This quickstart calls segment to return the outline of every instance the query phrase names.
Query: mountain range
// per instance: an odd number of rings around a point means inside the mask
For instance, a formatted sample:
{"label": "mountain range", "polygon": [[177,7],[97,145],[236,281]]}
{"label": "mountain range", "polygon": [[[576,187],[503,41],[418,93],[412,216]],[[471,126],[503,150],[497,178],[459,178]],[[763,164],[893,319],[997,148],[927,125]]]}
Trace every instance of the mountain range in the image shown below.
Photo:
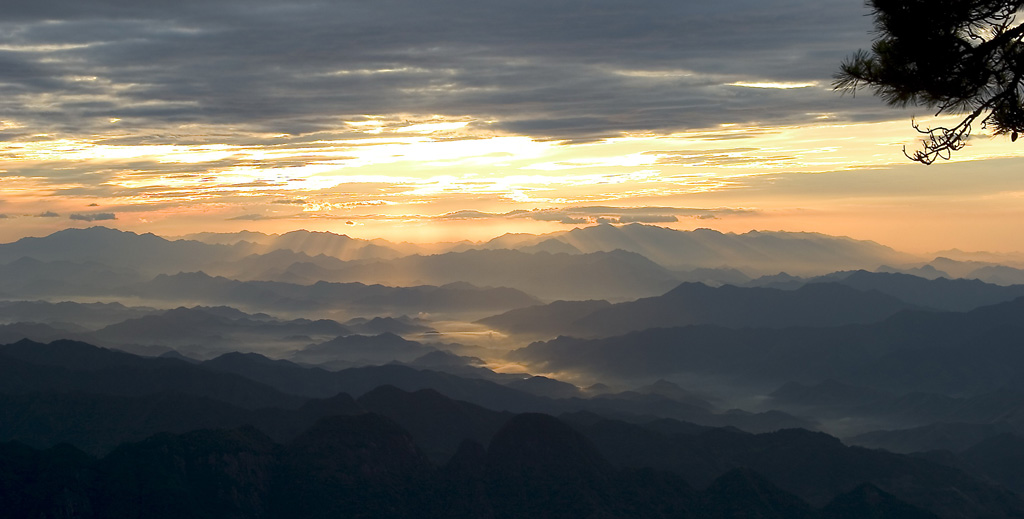
{"label": "mountain range", "polygon": [[775,387],[789,381],[816,383],[828,378],[894,392],[924,391],[945,394],[978,394],[1015,382],[1021,375],[1013,367],[1024,360],[1019,345],[1024,335],[1024,298],[981,308],[966,313],[911,311],[899,312],[880,322],[829,327],[733,328],[706,325],[648,329],[610,337],[594,339],[563,337],[544,342],[537,342],[508,354],[511,360],[525,363],[541,373],[578,372],[602,379],[684,376],[705,376],[739,386]]}

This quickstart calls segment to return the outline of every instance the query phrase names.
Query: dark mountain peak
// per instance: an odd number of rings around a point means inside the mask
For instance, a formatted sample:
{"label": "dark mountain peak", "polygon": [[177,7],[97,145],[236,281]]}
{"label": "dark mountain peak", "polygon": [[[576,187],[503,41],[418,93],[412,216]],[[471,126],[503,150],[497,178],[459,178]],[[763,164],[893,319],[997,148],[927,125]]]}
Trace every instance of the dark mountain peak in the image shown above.
{"label": "dark mountain peak", "polygon": [[288,448],[292,455],[349,478],[361,476],[375,478],[389,474],[400,475],[424,471],[430,465],[420,452],[407,432],[391,420],[374,413],[364,413],[356,415],[337,415],[323,418],[289,444]]}
{"label": "dark mountain peak", "polygon": [[201,361],[185,355],[176,350],[172,349],[158,356],[158,358],[163,358],[174,359],[193,364],[197,364],[201,362]]}
{"label": "dark mountain peak", "polygon": [[438,367],[480,366],[484,364],[484,361],[476,357],[461,356],[445,350],[434,350],[414,359],[410,364],[421,368]]}
{"label": "dark mountain peak", "polygon": [[345,517],[388,518],[417,517],[424,512],[422,494],[428,491],[433,470],[429,462],[416,447],[408,433],[389,419],[372,413],[358,415],[325,417],[286,446],[276,489],[280,498],[271,505],[277,510],[270,517]]}
{"label": "dark mountain peak", "polygon": [[179,272],[175,274],[158,274],[153,280],[168,281],[172,280],[180,282],[192,283],[201,282],[206,282],[214,280],[219,281],[229,281],[228,279],[220,276],[212,276],[202,271],[195,271],[191,272]]}
{"label": "dark mountain peak", "polygon": [[[68,340],[59,340],[44,344],[25,339],[14,343],[0,347],[0,354],[34,364],[49,366],[59,366],[75,370],[92,370],[106,367],[142,363],[148,360],[128,353],[99,347],[84,342]],[[159,361],[180,362],[173,359],[155,359]]]}
{"label": "dark mountain peak", "polygon": [[293,238],[298,237],[329,237],[333,239],[355,241],[354,239],[345,234],[339,234],[327,231],[313,231],[302,229],[298,229],[281,234],[280,237],[284,238],[285,237]]}
{"label": "dark mountain peak", "polygon": [[[721,236],[725,234],[713,229],[707,228],[697,228],[690,232],[696,235],[706,235]],[[747,233],[755,236],[761,233],[758,231],[754,230]],[[639,225],[638,223],[634,225]]]}
{"label": "dark mountain peak", "polygon": [[661,296],[644,298],[598,310],[575,321],[562,329],[571,334],[587,337],[620,335],[633,331],[654,328],[666,328],[705,324],[733,327],[757,327],[780,328],[798,326],[821,327],[874,322],[879,322],[899,311],[913,306],[889,295],[874,291],[866,292],[844,286],[824,283],[795,290],[725,285],[715,288],[699,283],[683,283]]}
{"label": "dark mountain peak", "polygon": [[455,400],[431,388],[420,389],[413,391],[405,391],[393,385],[386,384],[377,387],[359,397],[356,401],[363,409],[390,417],[394,413],[408,417],[410,412],[422,417],[427,421],[432,421],[465,413],[468,408],[479,409],[489,414],[494,412],[467,403]]}
{"label": "dark mountain peak", "polygon": [[710,514],[705,517],[718,518],[747,517],[769,519],[788,519],[811,518],[817,516],[809,505],[794,495],[780,489],[758,473],[748,468],[737,468],[726,473],[715,480],[703,493],[703,501]]}
{"label": "dark mountain peak", "polygon": [[213,359],[203,362],[204,365],[215,366],[263,365],[295,364],[282,360],[275,360],[254,352],[230,352],[221,355]]}
{"label": "dark mountain peak", "polygon": [[252,427],[228,430],[200,430],[179,435],[159,434],[141,442],[121,445],[99,464],[101,494],[93,503],[99,506],[98,517],[257,517],[266,515],[266,502],[263,495],[271,482],[277,447],[270,439]]}
{"label": "dark mountain peak", "polygon": [[205,312],[205,313],[222,317],[233,320],[240,320],[245,319],[261,321],[275,321],[276,319],[268,314],[262,313],[249,314],[230,306],[221,305],[215,306],[206,306],[198,305],[191,308],[194,310]]}
{"label": "dark mountain peak", "polygon": [[491,470],[502,472],[516,472],[545,473],[552,478],[556,478],[561,474],[572,474],[576,477],[590,477],[610,472],[610,466],[587,439],[563,422],[552,416],[538,413],[523,413],[512,418],[493,438],[488,451],[487,462]]}
{"label": "dark mountain peak", "polygon": [[[821,295],[830,295],[840,297],[850,294],[854,294],[861,291],[853,287],[847,285],[834,282],[821,282],[817,283],[809,283],[802,286],[793,291],[799,293]],[[779,290],[767,288],[763,290]],[[890,296],[887,297],[894,299]]]}
{"label": "dark mountain peak", "polygon": [[464,439],[460,444],[456,452],[444,466],[445,471],[452,475],[465,477],[467,479],[474,479],[478,480],[482,477],[487,454],[486,448],[479,442],[469,439]]}
{"label": "dark mountain peak", "polygon": [[347,393],[339,393],[329,398],[308,400],[301,408],[303,412],[315,414],[323,416],[346,415],[352,415],[361,414],[365,412],[359,405],[353,397]]}
{"label": "dark mountain peak", "polygon": [[441,286],[437,288],[452,290],[479,290],[479,287],[471,283],[462,281],[457,281],[441,285]]}
{"label": "dark mountain peak", "polygon": [[533,245],[522,247],[519,250],[530,253],[537,253],[541,252],[553,254],[580,254],[581,252],[578,248],[564,241],[554,238],[549,238]]}
{"label": "dark mountain peak", "polygon": [[936,515],[928,511],[909,504],[869,483],[864,483],[847,493],[836,496],[821,512],[821,518],[826,519],[939,519]]}
{"label": "dark mountain peak", "polygon": [[614,480],[615,472],[585,437],[556,418],[547,415],[527,413],[516,416],[494,435],[488,450],[485,463],[484,486],[498,517],[506,518],[535,517],[539,518],[608,517],[624,517],[614,496],[619,491]]}
{"label": "dark mountain peak", "polygon": [[376,335],[344,335],[320,344],[308,347],[303,351],[308,353],[338,351],[353,349],[381,349],[398,347],[419,350],[424,347],[419,343],[407,340],[398,335],[391,332],[386,332]]}
{"label": "dark mountain peak", "polygon": [[684,282],[681,283],[671,290],[665,293],[662,297],[672,297],[689,296],[695,293],[699,294],[704,293],[711,293],[716,290],[723,289],[732,285],[724,285],[718,288],[712,287],[700,282]]}
{"label": "dark mountain peak", "polygon": [[403,316],[399,318],[391,317],[383,317],[377,316],[371,319],[357,318],[348,321],[344,324],[357,333],[366,334],[378,334],[388,332],[399,334],[420,333],[434,330],[416,320]]}
{"label": "dark mountain peak", "polygon": [[557,300],[546,305],[538,305],[515,309],[501,314],[478,320],[477,322],[506,332],[536,335],[550,334],[555,335],[564,330],[566,325],[597,311],[612,306],[607,300],[596,300],[574,301]]}
{"label": "dark mountain peak", "polygon": [[25,268],[36,267],[44,264],[44,262],[35,258],[27,256],[22,256],[6,265],[7,268]]}
{"label": "dark mountain peak", "polygon": [[[116,229],[103,226],[92,226],[84,228],[68,228],[52,233],[49,237],[84,236],[89,236],[93,237],[100,236],[121,236],[125,235],[138,236],[136,233],[129,231],[123,231]],[[150,233],[146,234],[150,236],[155,236]]]}
{"label": "dark mountain peak", "polygon": [[846,448],[839,439],[826,433],[799,428],[787,428],[772,432],[755,435],[757,439],[765,444],[783,448],[791,446],[797,446],[801,449],[824,451]]}

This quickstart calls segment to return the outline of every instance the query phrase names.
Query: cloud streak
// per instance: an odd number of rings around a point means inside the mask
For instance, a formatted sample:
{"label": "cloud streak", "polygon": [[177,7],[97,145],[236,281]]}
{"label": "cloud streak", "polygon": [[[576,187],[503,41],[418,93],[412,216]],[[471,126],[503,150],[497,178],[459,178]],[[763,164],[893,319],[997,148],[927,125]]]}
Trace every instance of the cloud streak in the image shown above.
{"label": "cloud streak", "polygon": [[579,139],[608,137],[631,131],[667,132],[731,122],[807,120],[806,113],[832,111],[842,104],[823,86],[789,90],[742,88],[729,85],[824,85],[842,57],[866,43],[869,24],[859,3],[837,0],[740,1],[699,5],[666,0],[644,2],[527,0],[506,3],[459,0],[374,2],[301,0],[286,3],[255,0],[251,2],[140,2],[129,6],[121,2],[48,2],[45,10],[21,1],[6,9],[0,40],[0,64],[5,72],[3,119],[17,122],[23,130],[72,135],[119,135],[168,139],[174,127],[178,139],[199,140],[205,133],[188,131],[196,125],[228,129],[254,136],[342,131],[362,115],[409,114],[463,116],[471,129],[512,132],[538,138]]}
{"label": "cloud streak", "polygon": [[462,210],[444,214],[433,218],[440,220],[494,220],[527,219],[545,222],[556,222],[564,224],[613,223],[677,223],[681,218],[712,219],[730,215],[751,215],[759,212],[751,209],[727,208],[711,208],[641,207],[581,206],[573,207],[526,210],[516,210],[504,213],[491,213],[473,210]]}
{"label": "cloud streak", "polygon": [[69,220],[86,221],[84,222],[117,220],[115,213],[89,213],[85,214],[75,213],[69,216]]}

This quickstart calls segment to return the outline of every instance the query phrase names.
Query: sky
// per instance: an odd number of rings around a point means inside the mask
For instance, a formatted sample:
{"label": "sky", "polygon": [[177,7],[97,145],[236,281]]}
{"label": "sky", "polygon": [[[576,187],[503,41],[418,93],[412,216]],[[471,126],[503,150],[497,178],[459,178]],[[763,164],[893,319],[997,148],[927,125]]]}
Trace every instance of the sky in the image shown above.
{"label": "sky", "polygon": [[833,92],[830,80],[844,58],[871,44],[870,12],[860,0],[722,0],[714,3],[667,0],[473,0],[351,0],[243,1],[11,0],[0,23],[0,242],[93,224],[170,236],[199,232],[316,230],[408,241],[482,240],[507,232],[551,232],[600,222],[652,224],[681,229],[812,231],[872,240],[913,253],[946,249],[1024,251],[1024,145],[976,131],[969,145],[948,162],[929,166],[909,162],[901,151],[918,146],[910,118],[926,125],[942,124],[925,109],[893,110],[866,92],[853,96]]}

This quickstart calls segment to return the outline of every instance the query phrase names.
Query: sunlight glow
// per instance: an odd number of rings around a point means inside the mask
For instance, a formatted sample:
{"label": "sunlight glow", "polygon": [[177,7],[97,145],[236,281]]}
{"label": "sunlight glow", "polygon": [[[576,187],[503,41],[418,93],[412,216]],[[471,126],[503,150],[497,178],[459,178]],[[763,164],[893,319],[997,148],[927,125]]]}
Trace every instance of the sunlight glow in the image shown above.
{"label": "sunlight glow", "polygon": [[736,82],[728,83],[729,86],[734,86],[750,88],[775,89],[793,89],[819,86],[819,82],[747,82],[740,81]]}

